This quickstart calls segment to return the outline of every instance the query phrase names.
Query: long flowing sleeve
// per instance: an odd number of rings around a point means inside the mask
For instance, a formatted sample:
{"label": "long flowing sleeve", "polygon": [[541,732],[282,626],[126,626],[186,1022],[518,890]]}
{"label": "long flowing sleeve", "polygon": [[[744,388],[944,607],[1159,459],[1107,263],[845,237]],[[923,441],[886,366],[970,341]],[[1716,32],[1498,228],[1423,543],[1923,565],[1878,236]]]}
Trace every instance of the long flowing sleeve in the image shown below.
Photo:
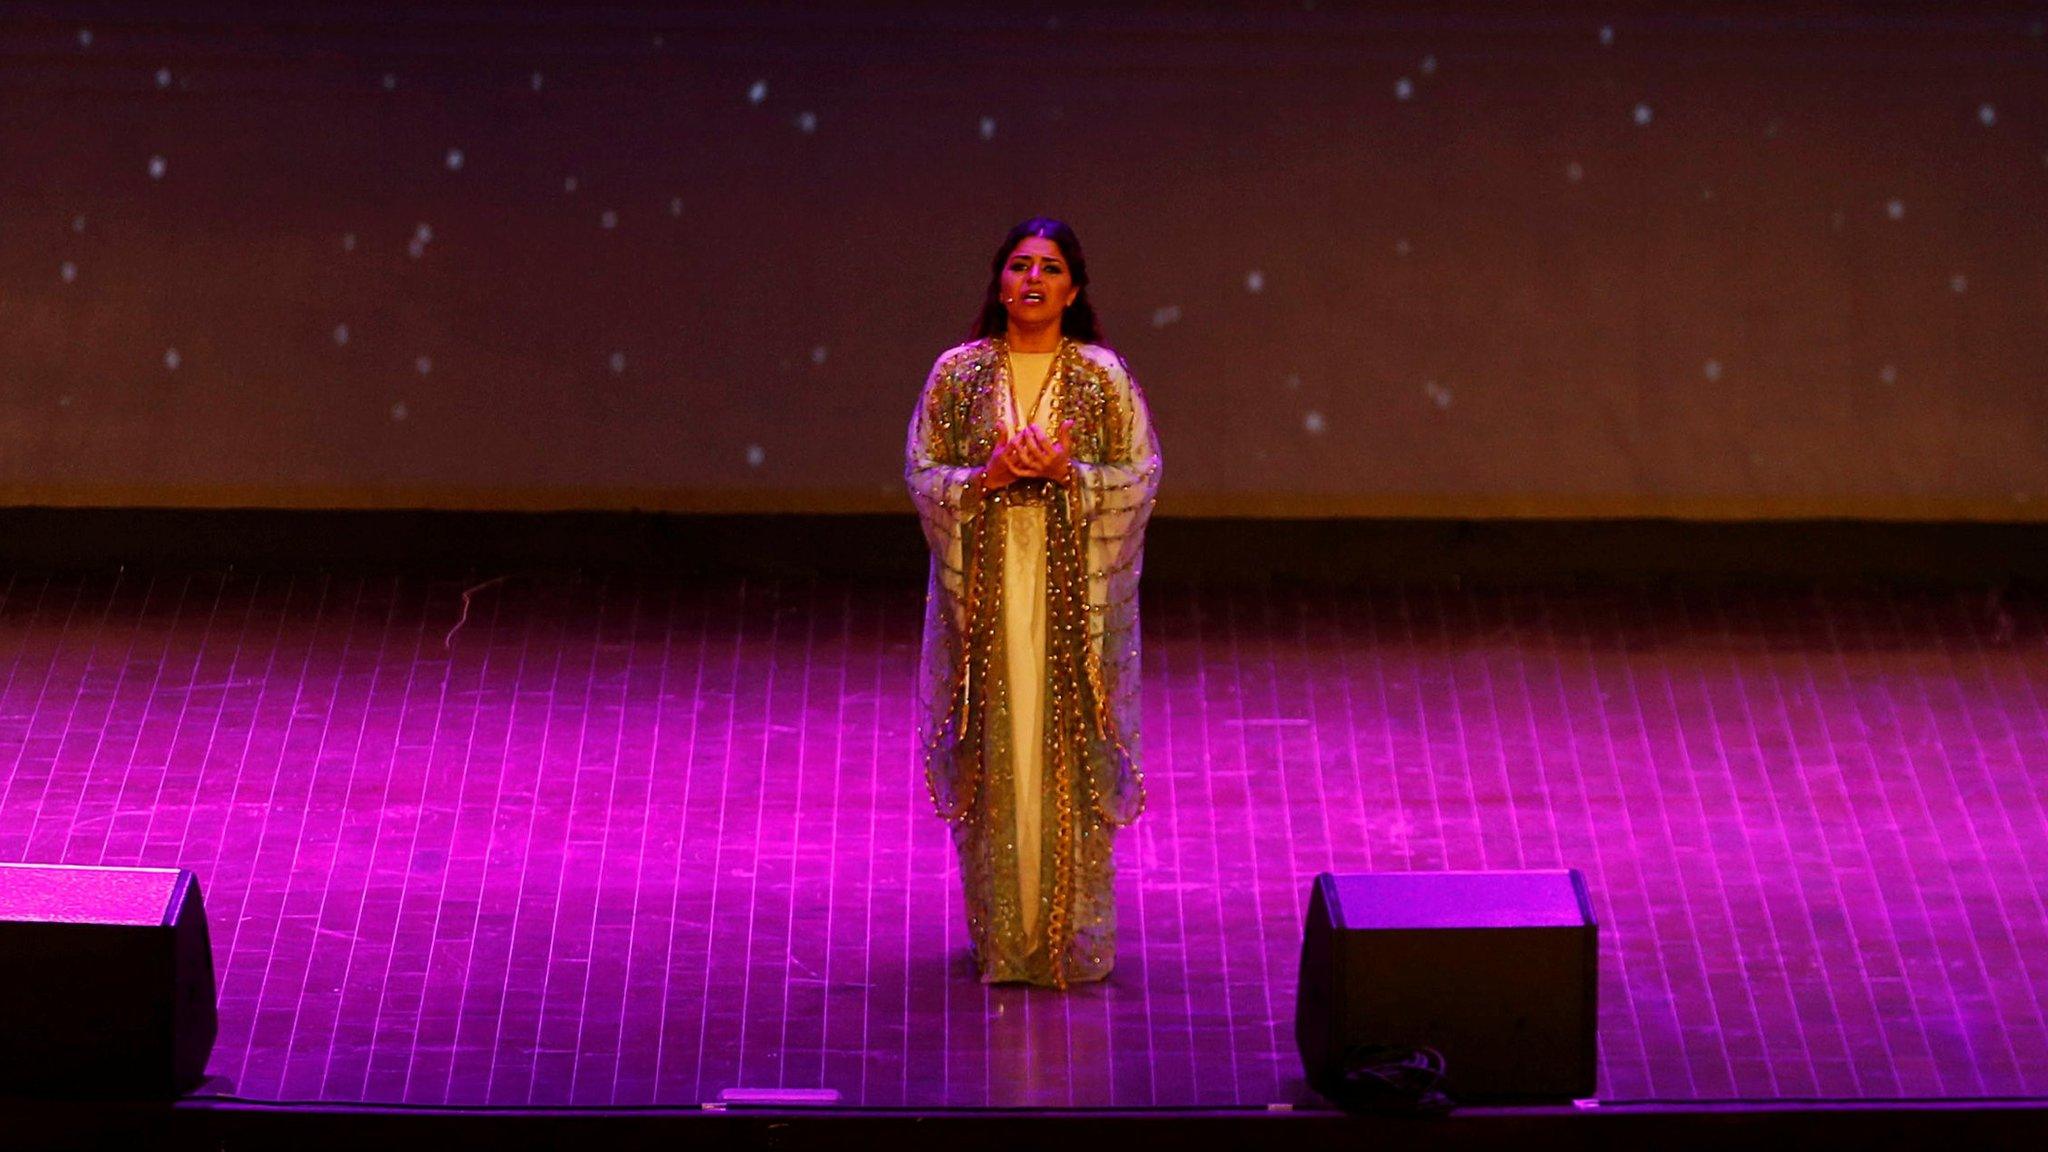
{"label": "long flowing sleeve", "polygon": [[1120,359],[1107,368],[1109,395],[1104,414],[1103,440],[1105,460],[1075,459],[1072,489],[1077,521],[1086,526],[1090,554],[1088,559],[1091,608],[1134,597],[1142,562],[1143,540],[1159,482],[1161,463],[1147,403]]}
{"label": "long flowing sleeve", "polygon": [[1103,817],[1117,824],[1128,824],[1143,810],[1143,778],[1139,771],[1141,642],[1138,594],[1145,532],[1159,483],[1161,460],[1146,398],[1119,356],[1090,348],[1089,360],[1103,371],[1090,440],[1099,450],[1099,459],[1075,458],[1071,490],[1074,519],[1084,535],[1093,690],[1098,709],[1098,752],[1090,758],[1096,802]]}
{"label": "long flowing sleeve", "polygon": [[947,819],[959,819],[971,804],[980,772],[967,712],[968,574],[974,558],[969,545],[970,529],[986,510],[979,482],[988,450],[972,427],[974,391],[958,372],[962,349],[940,356],[925,384],[910,421],[905,452],[905,480],[931,555],[919,676],[919,738],[934,808]]}
{"label": "long flowing sleeve", "polygon": [[963,544],[966,527],[982,506],[979,482],[985,464],[971,462],[964,456],[968,445],[961,433],[966,421],[965,402],[956,383],[944,376],[944,357],[929,376],[911,420],[906,448],[906,482],[934,562],[951,598],[957,601],[962,593]]}

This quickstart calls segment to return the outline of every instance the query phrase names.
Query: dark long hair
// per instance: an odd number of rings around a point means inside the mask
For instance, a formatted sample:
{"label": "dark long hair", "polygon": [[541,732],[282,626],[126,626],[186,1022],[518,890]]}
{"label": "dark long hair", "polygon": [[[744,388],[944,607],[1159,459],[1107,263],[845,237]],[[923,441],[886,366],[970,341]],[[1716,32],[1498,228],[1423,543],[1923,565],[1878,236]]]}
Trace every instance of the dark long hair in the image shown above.
{"label": "dark long hair", "polygon": [[1087,292],[1088,278],[1086,259],[1079,240],[1071,227],[1060,220],[1035,216],[1014,226],[997,250],[991,263],[991,272],[983,303],[972,329],[972,338],[979,339],[1007,333],[1008,313],[1001,300],[1001,278],[1004,267],[1020,243],[1030,236],[1049,240],[1057,245],[1066,262],[1073,282],[1079,290],[1073,302],[1062,314],[1061,331],[1064,336],[1087,343],[1103,343],[1101,329]]}

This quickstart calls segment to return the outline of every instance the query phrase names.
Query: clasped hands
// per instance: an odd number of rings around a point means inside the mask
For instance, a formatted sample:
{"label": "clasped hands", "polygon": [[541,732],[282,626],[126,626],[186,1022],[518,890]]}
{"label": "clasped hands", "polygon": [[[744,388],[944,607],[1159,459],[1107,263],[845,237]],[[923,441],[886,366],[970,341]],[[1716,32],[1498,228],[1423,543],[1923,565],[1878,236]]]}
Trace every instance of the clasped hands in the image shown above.
{"label": "clasped hands", "polygon": [[1028,426],[996,446],[982,475],[982,487],[992,490],[1005,487],[1020,479],[1033,478],[1064,484],[1071,479],[1072,464],[1068,443],[1073,424],[1070,420],[1062,423],[1055,435],[1049,435],[1036,425]]}

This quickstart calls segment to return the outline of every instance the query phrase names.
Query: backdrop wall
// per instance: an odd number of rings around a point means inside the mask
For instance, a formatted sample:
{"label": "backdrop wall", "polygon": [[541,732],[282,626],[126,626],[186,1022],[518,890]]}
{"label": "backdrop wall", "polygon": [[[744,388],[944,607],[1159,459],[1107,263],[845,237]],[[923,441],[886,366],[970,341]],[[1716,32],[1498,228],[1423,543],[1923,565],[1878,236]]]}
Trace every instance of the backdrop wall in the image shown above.
{"label": "backdrop wall", "polygon": [[10,5],[0,33],[0,504],[899,510],[902,427],[932,357],[964,336],[1002,232],[1033,212],[1067,217],[1085,239],[1107,332],[1151,394],[1168,462],[1164,513],[2048,519],[2048,8],[1942,4],[1424,5],[1319,3],[1190,10],[1174,4],[691,6]]}

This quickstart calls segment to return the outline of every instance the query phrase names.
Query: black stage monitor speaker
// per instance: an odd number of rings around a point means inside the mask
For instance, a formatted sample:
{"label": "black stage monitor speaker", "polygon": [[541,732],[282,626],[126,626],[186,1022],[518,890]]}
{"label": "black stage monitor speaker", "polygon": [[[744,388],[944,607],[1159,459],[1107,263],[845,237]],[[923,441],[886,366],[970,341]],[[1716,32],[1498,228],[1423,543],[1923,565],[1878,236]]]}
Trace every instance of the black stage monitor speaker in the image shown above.
{"label": "black stage monitor speaker", "polygon": [[0,864],[0,1094],[117,1097],[168,1096],[199,1084],[216,1036],[217,1019],[211,953],[197,878],[185,869]]}
{"label": "black stage monitor speaker", "polygon": [[1588,1097],[1596,1092],[1597,929],[1583,878],[1577,870],[1560,871],[1320,874],[1313,882],[1301,960],[1296,1033],[1308,1080],[1325,1095],[1338,1096],[1345,1054],[1366,1047],[1433,1048],[1443,1056],[1447,1090],[1456,1101]]}

